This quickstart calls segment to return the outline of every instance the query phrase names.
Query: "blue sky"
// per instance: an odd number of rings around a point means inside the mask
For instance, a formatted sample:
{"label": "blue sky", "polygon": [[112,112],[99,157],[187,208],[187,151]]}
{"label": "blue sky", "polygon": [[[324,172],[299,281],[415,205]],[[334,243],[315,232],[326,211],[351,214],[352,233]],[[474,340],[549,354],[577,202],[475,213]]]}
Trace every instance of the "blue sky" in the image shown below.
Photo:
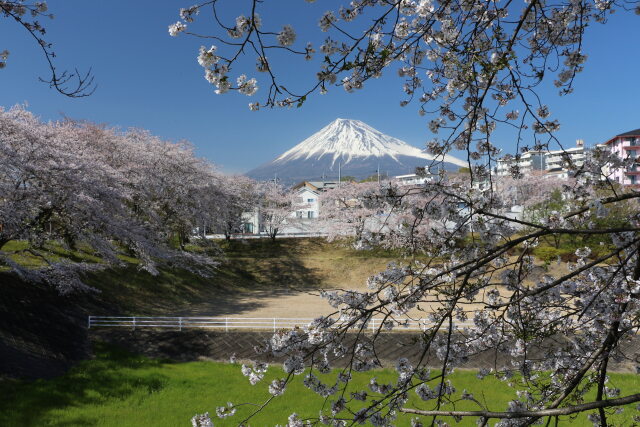
{"label": "blue sky", "polygon": [[[202,41],[189,37],[169,38],[166,26],[176,21],[178,8],[189,6],[191,2],[148,0],[49,0],[49,9],[57,18],[45,22],[48,41],[54,43],[59,68],[93,68],[98,88],[91,97],[80,99],[65,98],[38,81],[39,76],[47,76],[46,63],[39,50],[24,30],[6,19],[0,20],[0,50],[7,49],[11,51],[7,67],[0,71],[0,105],[7,107],[19,103],[28,103],[29,109],[45,119],[57,119],[62,115],[122,127],[141,127],[169,140],[187,139],[194,144],[198,154],[211,160],[227,172],[243,172],[272,159],[338,117],[359,119],[384,132],[421,148],[431,136],[427,127],[429,117],[419,117],[415,104],[400,108],[402,82],[394,73],[367,83],[363,90],[349,95],[338,87],[324,96],[316,95],[299,109],[248,111],[247,102],[258,100],[234,93],[218,96],[203,78],[202,68],[196,62],[197,51]],[[603,141],[616,134],[640,127],[638,71],[640,67],[640,16],[618,12],[607,25],[593,24],[583,49],[589,56],[585,71],[578,76],[574,94],[560,99],[553,88],[541,90],[554,115],[563,125],[557,135],[564,146],[571,146],[578,137],[590,145]],[[297,29],[300,41],[318,40],[317,20],[321,13],[333,7],[338,1],[319,1],[310,6],[301,0],[281,1],[262,13],[264,23],[274,20],[277,28],[289,22]],[[305,73],[309,68],[304,64],[280,63],[280,72],[290,84],[302,87],[314,81],[314,74]],[[507,152],[513,151],[513,142],[499,136],[494,141]],[[201,25],[212,24],[203,16]],[[253,66],[245,68],[251,74]]]}

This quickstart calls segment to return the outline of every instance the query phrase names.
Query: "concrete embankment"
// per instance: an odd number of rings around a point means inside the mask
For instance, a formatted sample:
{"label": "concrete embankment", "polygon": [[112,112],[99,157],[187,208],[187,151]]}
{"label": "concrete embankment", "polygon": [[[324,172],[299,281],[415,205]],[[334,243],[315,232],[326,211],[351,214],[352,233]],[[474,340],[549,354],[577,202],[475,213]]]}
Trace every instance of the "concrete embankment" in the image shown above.
{"label": "concrete embankment", "polygon": [[[239,361],[250,360],[260,360],[271,363],[283,361],[282,359],[263,355],[257,355],[254,348],[261,345],[272,336],[272,332],[233,331],[227,332],[200,330],[169,331],[165,330],[147,330],[102,329],[89,331],[91,339],[106,342],[120,346],[132,352],[143,354],[152,358],[165,358],[177,361],[211,360],[228,361],[233,354]],[[421,359],[428,367],[439,368],[442,363],[431,350],[423,356],[424,349],[420,344],[420,334],[408,332],[381,333],[376,340],[375,351],[383,366],[392,367],[398,358],[405,357],[414,363]],[[621,343],[626,358],[612,361],[609,366],[611,371],[624,372],[635,372],[635,366],[640,364],[640,336]],[[466,369],[501,367],[509,364],[509,357],[506,352],[491,350],[473,356],[458,367]],[[551,346],[561,346],[564,339],[557,337],[545,344]],[[533,357],[541,356],[541,349],[532,349],[529,354]],[[335,360],[335,366],[344,365],[345,360]],[[348,343],[355,339],[355,333],[346,338]],[[502,349],[508,350],[508,343]]]}

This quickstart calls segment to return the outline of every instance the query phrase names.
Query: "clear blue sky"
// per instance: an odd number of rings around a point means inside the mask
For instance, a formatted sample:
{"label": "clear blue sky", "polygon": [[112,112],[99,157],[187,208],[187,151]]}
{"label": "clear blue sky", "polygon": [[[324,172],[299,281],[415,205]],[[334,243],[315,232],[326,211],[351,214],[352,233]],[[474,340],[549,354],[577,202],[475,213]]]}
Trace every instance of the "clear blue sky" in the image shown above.
{"label": "clear blue sky", "polygon": [[[421,148],[431,136],[427,128],[429,118],[417,116],[417,106],[400,107],[402,81],[392,73],[378,80],[368,82],[363,90],[350,95],[338,88],[326,95],[313,97],[302,109],[248,111],[247,104],[254,99],[235,93],[218,96],[204,79],[196,58],[201,41],[190,37],[169,38],[166,26],[176,21],[178,8],[189,6],[191,2],[148,0],[49,0],[49,9],[57,18],[45,22],[48,41],[54,43],[59,68],[93,68],[98,89],[91,97],[80,99],[67,99],[38,81],[39,76],[47,76],[46,63],[37,47],[23,29],[7,19],[0,19],[0,51],[6,48],[11,51],[7,67],[0,71],[0,105],[5,107],[26,102],[31,110],[45,119],[56,119],[63,115],[123,127],[141,127],[169,140],[187,139],[196,146],[198,154],[211,160],[228,172],[243,172],[272,159],[338,117],[359,119],[388,134]],[[638,81],[640,66],[640,18],[630,13],[617,13],[606,26],[594,24],[587,38],[584,50],[589,56],[585,71],[578,76],[574,95],[558,98],[555,90],[543,91],[554,115],[563,125],[557,135],[566,147],[581,137],[589,145],[604,141],[615,134],[640,127],[640,92]],[[339,2],[329,1],[309,5],[301,0],[271,2],[271,11],[261,13],[265,22],[275,16],[278,26],[289,22],[298,29],[299,40],[318,39],[317,21],[320,14]],[[293,85],[314,81],[314,76],[285,65],[281,71]],[[511,141],[497,137],[496,141],[507,153],[513,150]],[[298,13],[307,11],[309,18],[301,24],[309,27],[302,31]]]}

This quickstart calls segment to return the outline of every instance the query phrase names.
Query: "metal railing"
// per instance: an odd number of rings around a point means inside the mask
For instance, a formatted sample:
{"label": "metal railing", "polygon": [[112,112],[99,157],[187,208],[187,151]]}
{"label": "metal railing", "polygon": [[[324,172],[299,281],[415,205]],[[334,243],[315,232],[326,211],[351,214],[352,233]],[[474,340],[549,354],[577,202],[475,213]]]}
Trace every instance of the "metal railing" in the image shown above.
{"label": "metal railing", "polygon": [[[296,327],[304,327],[315,319],[309,318],[252,318],[230,317],[166,317],[130,316],[88,316],[88,328],[107,327],[127,327],[133,330],[140,328],[168,328],[179,330],[195,328],[200,329],[223,329],[227,331],[234,329],[266,330],[274,332],[283,329],[292,329]],[[393,330],[423,331],[434,324],[422,319],[417,320],[411,319],[401,319],[399,325],[396,318]],[[375,332],[381,325],[383,320],[374,318],[367,323],[366,328]],[[471,321],[462,323],[456,323],[456,327],[472,326]],[[353,326],[354,330],[361,326]]]}
{"label": "metal railing", "polygon": [[[276,235],[276,239],[281,238],[295,238],[318,237],[325,237],[329,235],[325,232],[283,232]],[[235,233],[230,235],[230,240],[255,239],[267,239],[271,237],[265,232],[261,232],[259,233]],[[205,239],[219,239],[221,240],[227,237],[223,234],[207,234]],[[193,236],[197,238],[200,236]]]}

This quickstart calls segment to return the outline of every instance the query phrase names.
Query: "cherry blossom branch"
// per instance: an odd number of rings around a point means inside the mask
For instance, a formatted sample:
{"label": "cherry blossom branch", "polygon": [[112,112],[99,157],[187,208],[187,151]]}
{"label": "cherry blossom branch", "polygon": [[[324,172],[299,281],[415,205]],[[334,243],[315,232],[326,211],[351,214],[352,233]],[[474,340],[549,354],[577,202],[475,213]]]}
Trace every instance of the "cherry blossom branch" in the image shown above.
{"label": "cherry blossom branch", "polygon": [[[54,64],[55,53],[51,51],[51,44],[47,42],[37,34],[43,35],[45,31],[36,20],[32,23],[26,22],[18,11],[23,10],[26,6],[17,2],[6,2],[4,1],[0,3],[0,11],[6,16],[10,17],[27,31],[37,43],[41,50],[46,60],[52,76],[48,79],[39,78],[39,80],[48,84],[58,92],[63,95],[74,98],[87,97],[94,93],[97,87],[94,83],[94,78],[91,67],[86,73],[81,73],[76,68],[74,72],[63,71],[59,74]],[[43,1],[39,6],[30,9],[34,15],[43,14],[46,10],[46,5]],[[77,81],[71,86],[67,85],[73,80]]]}
{"label": "cherry blossom branch", "polygon": [[569,415],[596,409],[621,406],[640,401],[640,393],[636,393],[625,397],[619,398],[596,401],[583,404],[573,405],[560,408],[545,409],[526,411],[503,412],[489,411],[469,411],[423,410],[408,408],[401,408],[400,411],[404,413],[415,414],[425,416],[439,416],[468,417],[510,419]]}

